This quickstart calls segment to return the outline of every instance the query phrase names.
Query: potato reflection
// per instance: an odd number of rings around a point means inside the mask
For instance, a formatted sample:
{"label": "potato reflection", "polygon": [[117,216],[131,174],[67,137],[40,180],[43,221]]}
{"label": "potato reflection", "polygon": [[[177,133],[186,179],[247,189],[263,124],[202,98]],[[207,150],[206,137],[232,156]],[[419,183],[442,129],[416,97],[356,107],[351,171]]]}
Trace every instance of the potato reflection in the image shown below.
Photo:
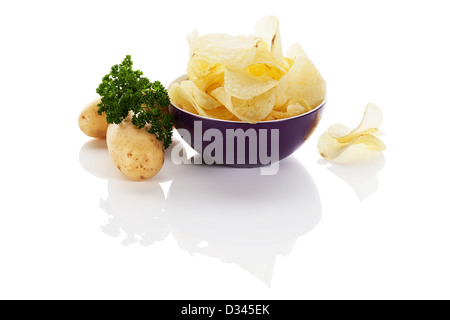
{"label": "potato reflection", "polygon": [[107,234],[114,237],[123,236],[122,244],[127,245],[138,243],[145,246],[149,246],[155,242],[163,240],[169,233],[166,220],[162,213],[164,202],[164,193],[158,182],[142,182],[126,181],[115,179],[108,180],[108,198],[104,200],[100,200],[100,206],[110,217],[108,223],[101,228]]}
{"label": "potato reflection", "polygon": [[111,173],[117,170],[110,157],[108,151],[107,145],[105,139],[91,139],[84,144],[81,148],[79,152],[79,160],[80,164],[85,170],[91,174],[100,178],[107,179],[110,177]]}
{"label": "potato reflection", "polygon": [[[166,152],[165,163],[162,170],[152,179],[148,181],[138,182],[128,180],[118,169],[114,167],[109,169],[108,186],[108,198],[104,200],[100,200],[100,207],[105,210],[110,217],[108,223],[101,228],[107,234],[114,237],[124,236],[123,244],[128,245],[136,243],[146,246],[153,244],[154,242],[163,240],[169,233],[163,210],[165,199],[164,193],[159,183],[163,183],[172,180],[175,170],[174,165],[171,161],[170,154],[173,147],[181,142],[175,140],[172,146]],[[93,168],[93,174],[99,176],[104,168],[96,164],[99,151],[85,145],[80,152],[80,162],[85,169],[89,168]],[[103,159],[106,167],[110,166],[113,162],[109,159]],[[104,154],[99,155],[102,157],[109,157],[107,149],[105,144]],[[81,163],[81,159],[86,160]]]}
{"label": "potato reflection", "polygon": [[277,255],[286,255],[290,253],[297,238],[311,230],[319,223],[321,215],[321,207],[320,198],[313,180],[297,159],[291,157],[281,162],[279,173],[273,176],[260,176],[260,169],[238,169],[219,166],[187,165],[177,168],[166,202],[165,211],[169,227],[180,247],[191,253],[198,253],[221,259],[224,263],[236,263],[270,286]]}

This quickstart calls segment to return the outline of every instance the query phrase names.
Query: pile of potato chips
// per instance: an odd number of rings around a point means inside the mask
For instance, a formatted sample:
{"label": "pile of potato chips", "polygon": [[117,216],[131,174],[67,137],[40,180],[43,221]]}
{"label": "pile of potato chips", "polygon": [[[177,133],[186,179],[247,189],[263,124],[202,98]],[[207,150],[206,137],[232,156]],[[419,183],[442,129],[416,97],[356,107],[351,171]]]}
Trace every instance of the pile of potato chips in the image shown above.
{"label": "pile of potato chips", "polygon": [[287,51],[286,58],[283,53],[280,35],[279,21],[276,17],[268,16],[260,20],[255,27],[255,35],[247,36],[233,36],[225,34],[209,34],[199,37],[198,32],[194,31],[188,37],[190,48],[190,57],[187,71],[189,79],[172,85],[169,89],[169,95],[173,104],[189,112],[211,118],[252,123],[289,118],[308,112],[317,107],[323,102],[326,96],[326,84],[319,72],[299,44],[292,45]]}
{"label": "pile of potato chips", "polygon": [[383,120],[383,116],[381,111],[375,104],[368,104],[361,123],[356,129],[352,130],[340,124],[335,124],[329,127],[328,131],[323,134],[319,139],[318,144],[318,150],[322,157],[327,160],[334,160],[350,148],[351,146],[362,145],[368,150],[377,151],[382,151],[386,149],[385,145],[377,136],[382,135],[382,132],[378,128],[381,124]]}

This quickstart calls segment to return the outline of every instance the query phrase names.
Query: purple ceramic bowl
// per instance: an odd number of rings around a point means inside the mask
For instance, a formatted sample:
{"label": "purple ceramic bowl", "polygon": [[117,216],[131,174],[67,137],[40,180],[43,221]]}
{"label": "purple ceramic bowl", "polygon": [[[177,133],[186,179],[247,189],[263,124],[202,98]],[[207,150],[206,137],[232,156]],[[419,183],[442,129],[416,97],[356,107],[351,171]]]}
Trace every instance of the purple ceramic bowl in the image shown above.
{"label": "purple ceramic bowl", "polygon": [[[326,102],[326,98],[318,107],[307,113],[287,119],[268,121],[252,124],[242,122],[213,119],[190,113],[172,104],[169,107],[169,112],[174,116],[174,126],[186,142],[193,148],[202,155],[204,162],[208,164],[218,164],[236,167],[248,168],[265,166],[279,161],[289,156],[297,150],[312,134],[320,121]],[[178,82],[186,77],[181,77],[174,82]]]}

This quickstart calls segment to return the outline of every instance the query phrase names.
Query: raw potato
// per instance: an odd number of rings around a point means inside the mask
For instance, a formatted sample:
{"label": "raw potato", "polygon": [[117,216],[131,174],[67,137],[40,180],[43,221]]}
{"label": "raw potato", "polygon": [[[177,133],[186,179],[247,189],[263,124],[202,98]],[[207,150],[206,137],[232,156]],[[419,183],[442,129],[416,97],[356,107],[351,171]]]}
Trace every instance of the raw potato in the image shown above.
{"label": "raw potato", "polygon": [[97,112],[100,101],[101,100],[97,100],[84,108],[79,117],[78,122],[80,128],[83,133],[90,137],[102,139],[105,139],[107,134],[108,124],[106,120],[106,115],[104,112],[100,117]]}
{"label": "raw potato", "polygon": [[151,134],[145,129],[139,129],[132,124],[130,120],[126,119],[120,125],[114,124],[110,125],[107,132],[107,144],[110,156],[118,169],[132,180],[140,181],[152,178],[159,172],[163,165],[164,161],[164,149],[162,143],[157,139],[155,135]]}

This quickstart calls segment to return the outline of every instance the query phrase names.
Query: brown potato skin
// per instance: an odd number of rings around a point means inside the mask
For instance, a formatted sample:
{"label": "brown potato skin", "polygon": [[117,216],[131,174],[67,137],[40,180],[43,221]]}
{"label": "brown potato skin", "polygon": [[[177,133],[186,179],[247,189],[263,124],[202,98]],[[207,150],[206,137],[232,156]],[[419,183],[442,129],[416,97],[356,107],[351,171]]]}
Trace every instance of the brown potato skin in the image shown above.
{"label": "brown potato skin", "polygon": [[79,126],[82,132],[88,136],[94,138],[105,139],[107,134],[108,124],[106,120],[106,115],[104,112],[101,116],[97,114],[98,108],[98,104],[102,101],[99,99],[86,106],[83,110],[79,116],[78,121]]}
{"label": "brown potato skin", "polygon": [[132,180],[139,181],[150,179],[156,175],[161,169],[164,163],[164,157],[165,157],[163,145],[155,136],[144,129],[139,129],[128,119],[119,124],[113,124],[108,127],[107,134],[107,144],[109,153],[114,163],[119,170]]}

